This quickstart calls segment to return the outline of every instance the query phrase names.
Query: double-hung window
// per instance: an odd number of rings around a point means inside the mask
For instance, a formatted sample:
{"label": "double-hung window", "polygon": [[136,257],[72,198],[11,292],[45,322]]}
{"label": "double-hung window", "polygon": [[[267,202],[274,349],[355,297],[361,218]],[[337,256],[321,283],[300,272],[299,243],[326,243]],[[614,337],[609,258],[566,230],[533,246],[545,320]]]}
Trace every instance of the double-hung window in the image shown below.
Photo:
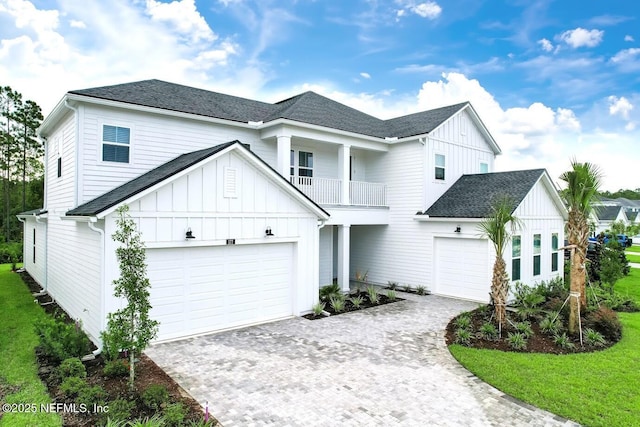
{"label": "double-hung window", "polygon": [[313,177],[313,153],[309,152],[299,151],[298,174],[300,176],[309,177]]}
{"label": "double-hung window", "polygon": [[130,129],[125,127],[121,127],[109,125],[103,125],[102,146],[102,160],[105,161],[123,163],[129,163],[130,157]]}
{"label": "double-hung window", "polygon": [[558,233],[552,233],[552,242],[551,267],[551,271],[554,272],[558,271]]}
{"label": "double-hung window", "polygon": [[538,276],[541,272],[541,234],[534,234],[533,239],[533,276]]}
{"label": "double-hung window", "polygon": [[434,178],[437,180],[445,180],[445,156],[441,154],[435,154],[435,174]]}
{"label": "double-hung window", "polygon": [[512,237],[512,280],[520,280],[521,274],[521,236],[516,235]]}

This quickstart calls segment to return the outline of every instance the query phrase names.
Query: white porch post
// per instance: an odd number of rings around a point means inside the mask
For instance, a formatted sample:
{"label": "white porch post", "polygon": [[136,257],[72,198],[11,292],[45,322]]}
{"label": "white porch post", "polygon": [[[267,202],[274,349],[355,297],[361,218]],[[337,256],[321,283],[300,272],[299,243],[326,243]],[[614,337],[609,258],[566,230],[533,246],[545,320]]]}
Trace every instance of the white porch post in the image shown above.
{"label": "white porch post", "polygon": [[291,139],[291,135],[277,135],[277,171],[284,177],[289,181],[290,171],[290,161]]}
{"label": "white porch post", "polygon": [[350,173],[350,145],[342,145],[339,147],[338,160],[338,175],[341,180],[341,188],[340,203],[344,205],[350,205],[350,193],[349,189],[350,185],[350,181],[349,177]]}
{"label": "white porch post", "polygon": [[338,227],[338,282],[343,292],[348,292],[350,289],[349,284],[350,254],[350,225],[342,225]]}

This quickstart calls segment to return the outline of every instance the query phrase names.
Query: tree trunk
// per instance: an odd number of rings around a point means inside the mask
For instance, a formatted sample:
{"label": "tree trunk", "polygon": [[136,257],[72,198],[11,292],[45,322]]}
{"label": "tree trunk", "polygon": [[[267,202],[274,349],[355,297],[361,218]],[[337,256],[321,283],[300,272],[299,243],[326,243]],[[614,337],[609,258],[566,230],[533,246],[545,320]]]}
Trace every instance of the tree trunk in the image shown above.
{"label": "tree trunk", "polygon": [[[578,332],[579,326],[580,301],[572,295],[580,292],[580,298],[582,298],[581,286],[584,286],[584,268],[581,275],[580,272],[580,260],[576,248],[571,248],[570,264],[571,268],[570,277],[570,287],[569,306],[570,308],[568,330],[572,335]],[[578,277],[573,277],[576,276],[582,276],[582,280]]]}
{"label": "tree trunk", "polygon": [[506,304],[508,289],[508,276],[506,270],[506,265],[502,256],[497,256],[494,264],[491,291],[495,310],[496,320],[498,323],[500,333],[503,327],[501,326],[505,323],[506,317]]}

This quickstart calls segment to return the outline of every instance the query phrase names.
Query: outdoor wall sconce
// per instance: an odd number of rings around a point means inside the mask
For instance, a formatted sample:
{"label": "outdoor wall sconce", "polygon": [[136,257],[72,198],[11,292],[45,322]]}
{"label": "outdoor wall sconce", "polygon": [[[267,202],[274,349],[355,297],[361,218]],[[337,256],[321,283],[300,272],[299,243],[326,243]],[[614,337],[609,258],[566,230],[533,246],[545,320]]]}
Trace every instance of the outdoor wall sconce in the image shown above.
{"label": "outdoor wall sconce", "polygon": [[455,230],[454,231],[454,232],[459,233],[461,232],[461,227],[459,226],[457,226]]}
{"label": "outdoor wall sconce", "polygon": [[192,232],[191,228],[189,227],[186,232],[186,239],[195,239],[195,237]]}
{"label": "outdoor wall sconce", "polygon": [[265,231],[265,236],[273,236],[272,230],[270,226],[267,226],[267,227]]}

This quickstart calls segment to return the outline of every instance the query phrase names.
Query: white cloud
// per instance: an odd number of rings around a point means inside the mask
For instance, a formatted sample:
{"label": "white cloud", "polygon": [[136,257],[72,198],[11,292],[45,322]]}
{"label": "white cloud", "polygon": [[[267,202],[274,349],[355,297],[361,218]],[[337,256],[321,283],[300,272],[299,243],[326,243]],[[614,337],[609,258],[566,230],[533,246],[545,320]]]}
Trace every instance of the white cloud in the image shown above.
{"label": "white cloud", "polygon": [[69,24],[70,24],[71,27],[76,28],[84,29],[86,28],[86,24],[82,21],[76,20],[70,20]]}
{"label": "white cloud", "polygon": [[594,47],[598,45],[603,41],[604,31],[595,29],[587,30],[579,27],[575,29],[566,31],[559,36],[559,39],[574,48],[583,47]]}
{"label": "white cloud", "polygon": [[436,1],[429,1],[418,3],[413,0],[396,0],[396,3],[400,5],[402,9],[397,11],[396,16],[398,18],[405,16],[408,11],[424,18],[432,20],[438,18],[442,12],[441,6]]}
{"label": "white cloud", "polygon": [[539,40],[538,40],[537,44],[538,43],[544,51],[548,52],[552,51],[554,47],[553,45],[548,39],[544,38]]}
{"label": "white cloud", "polygon": [[632,37],[634,36],[629,35],[625,35],[624,40],[625,41],[629,42],[633,42],[636,40]]}
{"label": "white cloud", "polygon": [[640,70],[640,48],[628,48],[630,49],[625,49],[618,52],[610,59],[611,62],[619,67],[621,71],[626,72],[635,72]]}
{"label": "white cloud", "polygon": [[360,76],[366,79],[370,79],[371,77],[370,73],[362,72],[361,71]]}
{"label": "white cloud", "polygon": [[613,116],[618,115],[627,120],[629,119],[629,114],[634,107],[628,99],[623,96],[619,98],[615,96],[608,96],[609,106],[609,114]]}
{"label": "white cloud", "polygon": [[179,33],[194,42],[203,41],[212,41],[217,38],[203,17],[196,9],[195,0],[175,0],[169,3],[164,3],[153,0],[146,0],[147,13],[155,20],[161,22],[165,22],[175,29]]}

